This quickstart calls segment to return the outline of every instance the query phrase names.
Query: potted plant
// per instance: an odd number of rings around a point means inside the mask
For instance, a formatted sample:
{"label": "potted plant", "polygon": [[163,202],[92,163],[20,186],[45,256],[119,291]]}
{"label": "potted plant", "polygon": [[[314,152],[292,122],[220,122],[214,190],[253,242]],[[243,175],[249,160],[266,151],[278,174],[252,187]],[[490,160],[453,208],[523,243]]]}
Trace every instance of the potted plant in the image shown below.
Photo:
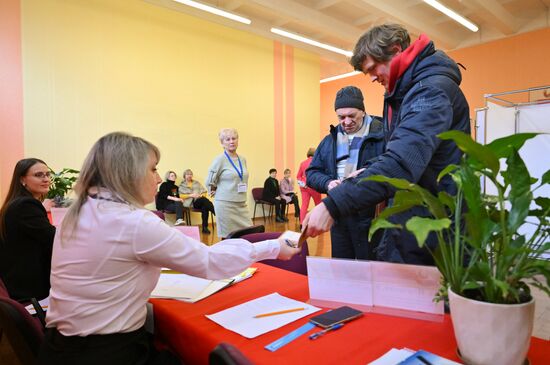
{"label": "potted plant", "polygon": [[50,168],[51,178],[51,184],[47,196],[48,199],[52,199],[54,203],[55,207],[66,207],[71,203],[66,196],[69,191],[71,190],[74,183],[77,180],[78,170],[68,168],[64,168],[59,172],[57,173]]}
{"label": "potted plant", "polygon": [[[437,180],[449,174],[458,188],[455,196],[442,191],[436,195],[417,185],[401,179],[395,179],[377,175],[366,179],[390,184],[397,189],[392,206],[383,211],[373,223],[370,232],[371,237],[379,228],[405,228],[415,236],[420,247],[429,249],[442,276],[442,287],[435,300],[448,296],[455,335],[462,358],[468,364],[523,364],[528,350],[534,319],[534,303],[528,283],[540,289],[550,296],[550,261],[541,260],[541,256],[550,248],[550,197],[535,197],[534,192],[550,182],[550,169],[538,180],[531,177],[518,151],[528,139],[533,138],[537,134],[518,134],[498,139],[487,145],[477,144],[469,135],[455,131],[439,134],[440,140],[453,140],[464,153],[459,165],[450,165],[441,172]],[[424,206],[432,216],[410,218],[403,227],[388,220],[390,216],[407,210],[414,206]],[[496,195],[492,196],[483,193],[481,177],[495,186]],[[437,235],[438,245],[434,251],[424,245],[429,234]]]}

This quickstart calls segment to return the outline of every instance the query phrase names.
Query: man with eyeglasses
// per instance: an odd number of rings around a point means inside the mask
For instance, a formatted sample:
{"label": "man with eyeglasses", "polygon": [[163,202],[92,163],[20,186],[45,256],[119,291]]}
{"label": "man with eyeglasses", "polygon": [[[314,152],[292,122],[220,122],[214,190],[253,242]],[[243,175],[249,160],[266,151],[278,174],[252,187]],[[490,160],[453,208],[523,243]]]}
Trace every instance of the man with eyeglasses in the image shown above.
{"label": "man with eyeglasses", "polygon": [[[369,161],[384,151],[384,137],[382,120],[378,117],[369,116],[365,111],[364,100],[361,90],[353,86],[347,86],[337,91],[334,108],[339,122],[337,126],[330,125],[330,132],[319,145],[309,167],[306,171],[308,186],[321,193],[326,193],[338,186],[345,180],[352,179]],[[374,259],[373,252],[376,239],[369,243],[368,238],[368,231],[375,212],[373,206],[360,210],[342,218],[331,227],[331,235],[332,257],[339,258],[370,260]]]}
{"label": "man with eyeglasses", "polygon": [[[307,236],[316,236],[331,227],[334,221],[340,221],[358,210],[365,209],[392,197],[395,191],[386,185],[358,179],[374,175],[405,179],[414,182],[436,194],[440,192],[456,194],[456,187],[449,175],[438,181],[437,176],[447,165],[459,163],[462,153],[452,141],[442,141],[436,135],[453,129],[470,134],[469,106],[460,88],[461,73],[456,63],[441,51],[436,50],[433,43],[423,33],[412,45],[406,28],[395,24],[386,24],[369,29],[357,42],[350,62],[355,69],[369,75],[372,81],[381,83],[387,89],[384,98],[384,120],[386,131],[386,149],[351,183],[341,184],[328,192],[328,197],[311,212],[304,222],[307,227]],[[386,230],[376,252],[378,260],[432,265],[433,261],[428,250],[419,248],[414,237],[405,230]],[[402,224],[412,216],[429,216],[427,209],[416,207],[393,217],[392,222]],[[433,250],[438,242],[433,234],[428,237],[426,244]]]}

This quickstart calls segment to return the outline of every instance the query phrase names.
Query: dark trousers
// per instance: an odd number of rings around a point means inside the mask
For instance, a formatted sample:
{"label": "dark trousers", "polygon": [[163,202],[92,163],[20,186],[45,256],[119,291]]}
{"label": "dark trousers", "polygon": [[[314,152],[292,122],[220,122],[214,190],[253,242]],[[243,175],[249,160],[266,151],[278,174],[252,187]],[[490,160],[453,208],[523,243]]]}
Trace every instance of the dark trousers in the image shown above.
{"label": "dark trousers", "polygon": [[154,348],[151,335],[147,334],[144,327],[132,332],[101,335],[91,335],[83,337],[77,336],[64,336],[54,328],[48,328],[46,332],[37,363],[43,365],[144,365],[180,365],[181,361],[174,355],[166,351],[159,352]]}
{"label": "dark trousers", "polygon": [[368,233],[370,226],[371,218],[357,215],[343,217],[331,227],[331,240],[332,258],[338,258],[368,260],[375,260],[375,255],[374,250],[378,242],[381,231],[377,232],[370,243],[368,239]]}
{"label": "dark trousers", "polygon": [[209,212],[210,212],[214,215],[215,215],[215,211],[212,202],[208,199],[204,197],[200,197],[200,198],[194,200],[193,203],[193,208],[201,210],[202,220],[202,224],[203,228],[208,226]]}
{"label": "dark trousers", "polygon": [[170,199],[166,205],[165,204],[164,210],[171,213],[175,213],[177,219],[183,219],[183,204],[180,202],[170,201]]}
{"label": "dark trousers", "polygon": [[276,199],[274,198],[270,199],[266,199],[264,198],[263,200],[275,205],[276,215],[276,216],[281,217],[283,217],[283,212],[285,211],[286,207],[286,201],[283,199]]}
{"label": "dark trousers", "polygon": [[295,211],[294,217],[299,217],[300,215],[300,208],[298,198],[296,194],[294,193],[285,194],[291,198],[291,203],[294,205]]}

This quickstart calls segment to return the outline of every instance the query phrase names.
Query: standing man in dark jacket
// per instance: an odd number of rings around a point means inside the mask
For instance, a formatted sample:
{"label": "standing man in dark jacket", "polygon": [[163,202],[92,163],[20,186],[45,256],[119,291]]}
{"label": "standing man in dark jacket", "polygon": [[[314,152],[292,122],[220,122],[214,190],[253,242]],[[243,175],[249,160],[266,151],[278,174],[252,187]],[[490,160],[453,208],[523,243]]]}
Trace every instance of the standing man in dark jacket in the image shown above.
{"label": "standing man in dark jacket", "polygon": [[[399,25],[387,24],[372,28],[359,39],[350,62],[355,69],[369,75],[372,80],[381,83],[386,89],[384,101],[384,118],[387,142],[386,150],[360,174],[360,178],[375,175],[407,179],[435,193],[443,191],[453,194],[457,190],[449,176],[437,182],[437,176],[447,165],[459,163],[462,153],[452,141],[442,141],[436,136],[444,131],[455,130],[470,133],[469,107],[460,87],[461,75],[456,63],[441,51],[436,51],[432,42],[423,33],[412,45],[406,29]],[[303,223],[308,225],[307,236],[314,236],[329,229],[333,222],[351,214],[358,209],[369,207],[393,196],[394,191],[385,184],[355,180],[353,184],[344,184],[329,191],[327,198],[311,212]],[[404,230],[386,230],[377,250],[378,260],[419,264],[434,264],[427,250],[418,248],[415,238]],[[429,216],[426,209],[415,208],[394,217],[394,223],[403,223],[411,216]],[[430,248],[435,248],[436,240],[432,235],[427,242]]]}
{"label": "standing man in dark jacket", "polygon": [[[335,127],[331,125],[329,134],[321,142],[306,173],[308,185],[320,193],[325,193],[340,185],[357,174],[358,170],[384,151],[384,141],[383,124],[381,118],[369,116],[365,111],[362,92],[354,86],[347,86],[338,91],[335,100],[335,110],[340,124]],[[373,245],[368,242],[368,231],[375,212],[374,205],[353,212],[349,215],[341,217],[331,228],[331,235],[332,257],[341,258],[370,260],[375,259]]]}
{"label": "standing man in dark jacket", "polygon": [[277,170],[273,168],[269,170],[269,177],[265,180],[264,184],[264,188],[263,192],[262,199],[263,200],[275,205],[276,215],[276,222],[287,222],[288,220],[284,215],[286,208],[286,201],[280,197],[280,189],[278,181],[276,178],[277,174]]}

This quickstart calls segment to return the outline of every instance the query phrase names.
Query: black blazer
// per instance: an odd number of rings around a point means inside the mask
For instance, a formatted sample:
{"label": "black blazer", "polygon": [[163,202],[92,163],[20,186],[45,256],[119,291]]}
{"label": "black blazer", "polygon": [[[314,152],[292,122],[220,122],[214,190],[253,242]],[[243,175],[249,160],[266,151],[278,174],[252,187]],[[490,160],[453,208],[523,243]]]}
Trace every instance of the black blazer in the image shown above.
{"label": "black blazer", "polygon": [[49,295],[52,248],[56,228],[50,224],[46,211],[40,201],[31,197],[21,197],[11,202],[5,214],[5,223],[6,233],[5,240],[0,242],[0,276],[4,282],[11,297],[17,300],[22,300],[34,297],[40,300]]}

